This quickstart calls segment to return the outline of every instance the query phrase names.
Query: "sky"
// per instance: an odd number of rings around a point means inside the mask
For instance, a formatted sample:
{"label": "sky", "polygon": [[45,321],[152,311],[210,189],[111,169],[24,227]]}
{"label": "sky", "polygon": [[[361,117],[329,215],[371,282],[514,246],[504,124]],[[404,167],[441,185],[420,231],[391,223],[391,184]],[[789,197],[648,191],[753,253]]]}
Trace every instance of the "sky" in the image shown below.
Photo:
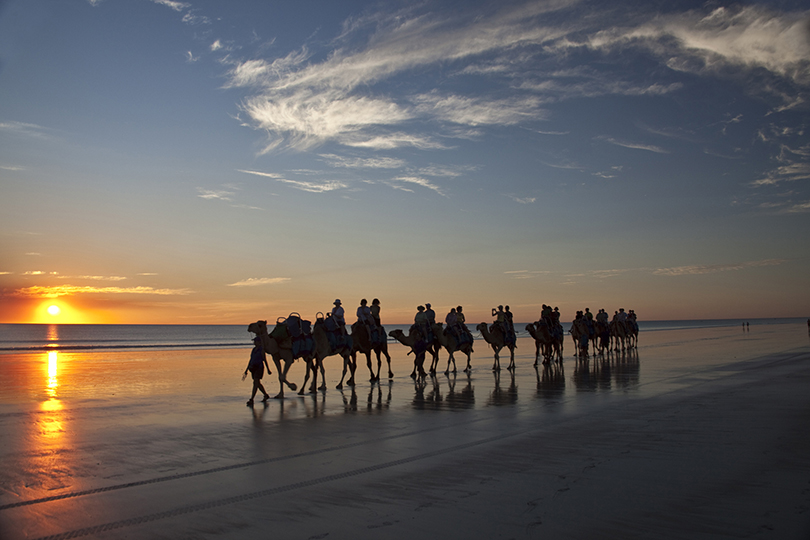
{"label": "sky", "polygon": [[240,324],[298,313],[311,320],[341,298],[351,322],[360,299],[380,298],[383,323],[407,324],[420,304],[431,303],[441,320],[452,306],[463,305],[469,324],[489,320],[493,306],[509,305],[518,321],[536,321],[544,303],[559,307],[566,321],[581,309],[634,309],[641,320],[783,317],[810,316],[810,12],[804,2],[519,1],[147,0],[0,0],[0,323]]}

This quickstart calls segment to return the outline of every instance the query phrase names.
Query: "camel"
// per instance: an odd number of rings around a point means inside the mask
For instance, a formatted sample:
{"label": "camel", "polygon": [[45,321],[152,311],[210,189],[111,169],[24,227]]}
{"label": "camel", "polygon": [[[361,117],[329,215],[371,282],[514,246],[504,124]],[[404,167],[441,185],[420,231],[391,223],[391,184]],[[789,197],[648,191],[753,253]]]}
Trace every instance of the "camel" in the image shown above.
{"label": "camel", "polygon": [[[425,378],[427,374],[424,369],[425,352],[430,352],[436,359],[438,356],[438,351],[431,350],[436,347],[433,343],[427,344],[423,341],[422,332],[412,326],[407,335],[401,329],[395,329],[388,334],[402,344],[412,349],[408,354],[412,352],[416,355],[414,361],[414,369],[410,376],[415,379],[418,373],[419,378]],[[417,350],[416,344],[421,342],[422,346]]]}
{"label": "camel", "polygon": [[[460,351],[466,355],[467,359],[467,364],[464,373],[471,372],[471,354],[473,351],[473,342],[468,342],[464,343],[459,347],[456,340],[452,335],[448,335],[442,324],[434,324],[432,328],[434,334],[440,345],[446,349],[449,354],[445,374],[450,374],[450,364],[452,360],[454,374],[457,370],[453,352]],[[435,367],[432,366],[431,373],[435,373]],[[438,354],[436,357],[436,365],[438,362]]]}
{"label": "camel", "polygon": [[575,319],[572,323],[569,332],[574,340],[575,350],[574,356],[588,356],[589,346],[589,332],[586,323],[580,319]]}
{"label": "camel", "polygon": [[542,354],[544,358],[542,363],[545,365],[555,356],[562,362],[562,344],[561,339],[556,339],[552,334],[547,324],[543,321],[527,324],[526,329],[535,340],[536,348],[536,356],[534,366],[537,366],[542,348]]}
{"label": "camel", "polygon": [[[349,345],[333,349],[330,345],[326,330],[324,327],[325,320],[322,318],[317,318],[312,333],[316,347],[312,369],[313,373],[313,380],[310,392],[314,394],[317,380],[318,371],[320,371],[322,383],[318,389],[322,390],[326,390],[325,375],[323,361],[327,356],[338,355],[343,358],[343,369],[341,379],[336,388],[342,390],[344,379],[348,369],[352,372],[350,378],[346,383],[349,386],[354,386],[354,376],[356,368],[356,364],[352,362],[351,356],[352,348],[350,339]],[[308,369],[304,383],[305,386],[309,378],[309,371]]]}
{"label": "camel", "polygon": [[638,336],[638,326],[634,319],[628,318],[626,323],[627,329],[626,333],[627,337],[628,344],[628,348],[634,348],[637,346]]}
{"label": "camel", "polygon": [[491,328],[485,322],[477,324],[476,328],[481,334],[484,339],[492,348],[494,352],[494,360],[493,371],[500,371],[499,353],[502,348],[507,347],[510,351],[510,362],[507,369],[511,371],[515,369],[514,352],[516,345],[512,344],[507,345],[503,331],[499,324],[493,324]]}
{"label": "camel", "polygon": [[625,342],[627,335],[626,327],[623,323],[615,319],[610,323],[611,337],[614,337],[615,352],[620,350],[619,346],[621,345],[621,350],[625,352]]}
{"label": "camel", "polygon": [[[297,389],[296,385],[287,381],[286,376],[294,360],[292,352],[292,344],[290,339],[283,340],[280,344],[276,339],[271,337],[267,331],[267,321],[260,320],[248,326],[248,331],[254,333],[261,339],[264,351],[270,354],[276,367],[280,386],[280,392],[274,397],[281,400],[284,396],[284,387],[285,383],[293,392]],[[284,362],[284,368],[282,371],[281,364],[282,359]],[[309,367],[309,359],[305,360]]]}
{"label": "camel", "polygon": [[[391,358],[388,352],[387,340],[385,338],[386,335],[383,327],[379,327],[379,332],[384,338],[381,343],[376,344],[372,344],[370,339],[368,327],[364,324],[358,321],[352,325],[352,334],[353,345],[351,354],[352,356],[352,362],[356,367],[356,354],[359,352],[366,355],[367,359],[367,363],[371,376],[370,382],[379,381],[381,368],[381,354],[386,357],[388,366],[388,375],[389,379],[395,378],[391,368]],[[372,350],[376,354],[378,369],[376,375],[373,370],[371,355]]]}
{"label": "camel", "polygon": [[607,322],[599,321],[595,321],[596,336],[599,342],[595,345],[594,350],[598,350],[599,354],[603,354],[605,350],[610,348],[610,327]]}

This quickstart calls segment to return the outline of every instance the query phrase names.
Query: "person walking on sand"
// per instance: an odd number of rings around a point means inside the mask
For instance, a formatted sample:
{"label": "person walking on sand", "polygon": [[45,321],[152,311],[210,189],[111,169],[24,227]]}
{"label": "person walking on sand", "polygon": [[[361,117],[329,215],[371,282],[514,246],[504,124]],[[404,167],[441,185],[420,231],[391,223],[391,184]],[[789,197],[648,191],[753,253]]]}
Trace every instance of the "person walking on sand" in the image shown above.
{"label": "person walking on sand", "polygon": [[271,398],[265,390],[261,382],[264,372],[264,367],[267,366],[267,374],[271,373],[262,344],[261,338],[257,337],[254,340],[254,347],[251,352],[250,360],[242,378],[244,380],[248,372],[252,374],[253,386],[251,396],[247,403],[248,406],[253,406],[254,402],[254,398],[258,390],[261,390],[263,397],[262,401],[265,402]]}

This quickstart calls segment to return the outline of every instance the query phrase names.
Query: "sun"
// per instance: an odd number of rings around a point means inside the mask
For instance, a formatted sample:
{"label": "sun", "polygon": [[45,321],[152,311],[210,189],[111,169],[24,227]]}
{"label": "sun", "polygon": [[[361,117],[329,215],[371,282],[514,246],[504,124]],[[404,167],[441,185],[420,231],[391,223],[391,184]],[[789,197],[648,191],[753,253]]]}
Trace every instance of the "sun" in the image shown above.
{"label": "sun", "polygon": [[60,314],[61,310],[59,306],[55,305],[51,305],[47,308],[47,312],[51,315],[53,316],[57,316]]}

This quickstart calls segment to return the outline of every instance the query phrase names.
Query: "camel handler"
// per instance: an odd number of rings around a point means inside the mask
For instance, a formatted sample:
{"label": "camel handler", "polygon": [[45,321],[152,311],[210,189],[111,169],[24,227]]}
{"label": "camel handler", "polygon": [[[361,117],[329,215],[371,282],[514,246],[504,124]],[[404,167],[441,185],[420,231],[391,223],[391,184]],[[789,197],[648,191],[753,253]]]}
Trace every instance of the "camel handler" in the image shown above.
{"label": "camel handler", "polygon": [[247,402],[247,406],[253,406],[254,402],[254,398],[258,390],[261,390],[263,397],[262,402],[268,401],[270,397],[261,383],[265,365],[269,376],[271,373],[262,344],[261,338],[257,336],[253,339],[254,344],[248,365],[242,377],[243,381],[246,377],[249,370],[253,380],[253,385],[251,397]]}
{"label": "camel handler", "polygon": [[334,319],[335,323],[337,323],[341,334],[346,335],[347,333],[344,313],[344,309],[342,308],[340,299],[336,299],[334,302],[334,307],[331,312],[331,315]]}

